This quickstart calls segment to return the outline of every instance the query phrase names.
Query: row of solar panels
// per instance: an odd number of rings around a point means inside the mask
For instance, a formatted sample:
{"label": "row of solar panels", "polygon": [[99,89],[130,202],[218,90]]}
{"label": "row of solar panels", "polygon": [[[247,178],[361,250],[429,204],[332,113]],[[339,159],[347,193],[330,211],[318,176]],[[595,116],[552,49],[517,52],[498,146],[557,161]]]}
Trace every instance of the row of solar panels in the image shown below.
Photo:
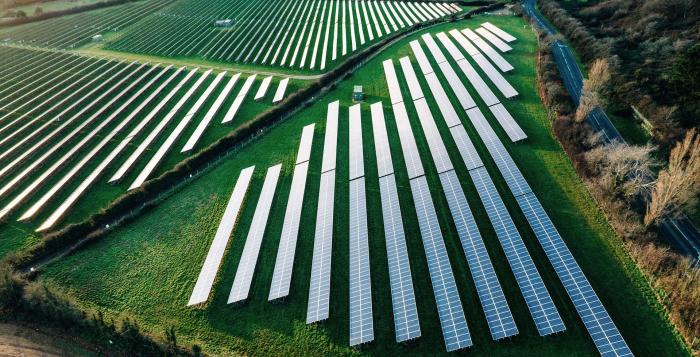
{"label": "row of solar panels", "polygon": [[[73,159],[80,159],[20,216],[20,220],[31,220],[82,172],[83,168],[113,143],[130,126],[134,126],[101,162],[36,230],[43,231],[52,228],[105,170],[132,142],[153,120],[160,120],[116,171],[109,181],[116,182],[123,178],[176,117],[182,117],[129,188],[137,188],[148,178],[195,116],[210,98],[226,75],[223,71],[215,77],[186,113],[179,113],[210,76],[211,70],[200,74],[192,85],[190,80],[197,75],[198,68],[185,73],[185,67],[174,70],[172,66],[161,67],[144,64],[96,60],[64,78],[54,77],[37,85],[35,82],[56,71],[71,69],[64,67],[76,64],[78,56],[68,56],[49,66],[53,72],[28,74],[6,88],[0,102],[5,113],[0,117],[1,146],[5,146],[0,155],[7,162],[0,170],[0,177],[8,178],[0,189],[0,196],[7,196],[28,182],[0,211],[0,218],[5,217],[17,209]],[[192,150],[215,115],[219,112],[241,74],[236,74],[230,78],[215,100],[209,107],[181,151],[187,152]],[[257,75],[250,75],[226,113],[224,122],[233,120]],[[289,79],[283,79],[278,86],[273,102],[282,101]],[[258,100],[264,97],[273,77],[266,77],[255,95]],[[19,103],[26,95],[17,96],[18,91],[34,84],[31,98]],[[59,150],[68,150],[59,157],[55,157]],[[179,99],[174,105],[169,102],[179,95]],[[189,85],[185,93],[179,92]],[[100,137],[99,143],[91,143]],[[52,165],[38,170],[48,163]]]}
{"label": "row of solar panels", "polygon": [[[518,330],[454,168],[409,58],[404,56],[400,61],[404,79],[409,84],[410,94],[456,228],[492,335],[495,340],[516,335]],[[387,60],[384,65],[395,120],[407,171],[446,347],[450,351],[470,346],[472,342],[425,173],[392,61]],[[464,109],[517,200],[575,304],[601,353],[626,354],[629,350],[551,222],[479,108],[475,105]],[[447,99],[438,106],[467,168],[539,332],[542,336],[566,330],[565,326],[521,237],[451,102]],[[382,103],[373,103],[371,110],[391,288],[396,338],[400,342],[419,337],[421,333],[417,312],[398,196]],[[350,345],[372,341],[374,334],[373,328],[362,139],[359,104],[350,108],[349,168],[350,208]],[[330,267],[338,101],[329,106],[325,148],[318,209],[307,323],[327,319],[330,293]],[[449,98],[440,82],[427,80],[430,75],[436,76],[419,43],[415,41],[410,44],[417,59],[424,58],[421,67],[433,98]],[[444,58],[436,42],[428,45],[434,58]],[[444,77],[453,72],[448,61],[440,67]],[[460,93],[455,88],[458,79],[448,82],[453,93]],[[430,37],[423,38],[430,44]]]}
{"label": "row of solar panels", "polygon": [[[465,108],[467,115],[479,134],[536,235],[574,304],[600,353],[604,355],[632,355],[628,347],[557,231],[505,148],[478,108]],[[544,335],[565,330],[564,325],[527,251],[483,165],[475,164],[476,152],[464,154],[474,147],[469,143],[465,149],[460,149],[470,174],[497,234],[540,333]],[[459,85],[457,77],[449,78],[454,72],[449,70],[449,64],[442,66],[444,55],[428,34],[423,38],[455,94],[466,93]],[[416,80],[408,59],[402,59],[402,66],[419,115],[431,117],[430,112],[426,106],[419,104],[423,97],[410,83]],[[438,161],[445,160],[438,141],[431,139],[430,128],[421,120],[436,166],[440,171]],[[434,73],[418,42],[414,40],[411,45],[428,82],[428,76]],[[461,212],[450,198],[454,185],[447,185],[448,181],[444,175],[452,171],[445,171],[439,175],[453,215]],[[384,63],[390,90],[400,88],[393,73],[393,65],[390,61]],[[441,40],[456,62],[460,62],[460,57],[449,44],[447,37],[438,35]],[[464,141],[466,134],[461,138],[454,135],[462,125],[457,123],[449,128],[457,144]],[[451,331],[444,331],[445,323],[443,323],[443,333],[449,351],[450,342],[458,348],[459,344],[447,338],[453,335]],[[454,118],[454,113],[444,109],[452,107],[441,103],[439,107],[445,118]],[[495,311],[483,306],[494,338],[499,338],[489,317],[489,311]],[[401,91],[391,95],[395,107]],[[469,344],[469,336],[466,332],[462,337],[463,343]],[[481,100],[488,106],[488,100],[482,96]],[[472,78],[467,75],[470,82],[476,87]],[[442,91],[436,85],[432,90]],[[446,97],[441,92],[436,97]],[[475,270],[470,261],[470,270]],[[479,284],[475,276],[477,290]],[[503,126],[507,133],[509,127]],[[455,222],[459,232],[460,225]],[[484,300],[480,290],[480,299]],[[469,257],[469,251],[464,253]]]}

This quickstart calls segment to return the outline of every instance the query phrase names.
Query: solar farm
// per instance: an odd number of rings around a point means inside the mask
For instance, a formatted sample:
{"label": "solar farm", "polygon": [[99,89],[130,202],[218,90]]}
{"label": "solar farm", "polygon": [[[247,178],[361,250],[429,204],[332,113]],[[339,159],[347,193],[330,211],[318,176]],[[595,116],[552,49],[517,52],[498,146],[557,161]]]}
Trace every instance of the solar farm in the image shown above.
{"label": "solar farm", "polygon": [[457,3],[390,0],[205,0],[142,0],[0,30],[0,254],[21,250],[74,223],[80,223],[124,196],[142,189],[220,141],[313,84],[319,76],[389,36],[400,35],[306,104],[293,109],[288,118],[263,129],[174,186],[127,220],[103,227],[105,236],[44,266],[35,278],[111,318],[128,316],[153,335],[174,326],[180,343],[200,345],[208,355],[252,354],[273,355],[430,354],[582,356],[683,355],[683,351],[645,283],[553,136],[535,84],[536,36],[520,17],[487,14],[443,22],[470,9]]}

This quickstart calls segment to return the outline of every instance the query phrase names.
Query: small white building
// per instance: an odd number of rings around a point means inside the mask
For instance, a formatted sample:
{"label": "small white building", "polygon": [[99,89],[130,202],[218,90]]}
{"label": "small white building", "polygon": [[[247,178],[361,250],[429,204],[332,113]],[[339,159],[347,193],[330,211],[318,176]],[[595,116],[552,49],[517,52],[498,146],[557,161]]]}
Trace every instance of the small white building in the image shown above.
{"label": "small white building", "polygon": [[220,27],[227,28],[232,26],[233,24],[233,20],[231,19],[224,19],[220,20],[216,20],[214,23],[214,24],[216,27]]}

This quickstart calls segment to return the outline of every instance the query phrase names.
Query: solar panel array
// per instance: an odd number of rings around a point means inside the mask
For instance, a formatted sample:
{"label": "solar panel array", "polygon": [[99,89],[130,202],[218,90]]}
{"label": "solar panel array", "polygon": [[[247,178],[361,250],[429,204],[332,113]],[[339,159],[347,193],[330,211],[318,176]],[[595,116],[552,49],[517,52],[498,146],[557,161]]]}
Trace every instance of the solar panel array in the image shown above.
{"label": "solar panel array", "polygon": [[254,74],[248,77],[244,83],[241,89],[237,95],[229,109],[225,115],[221,123],[224,124],[232,121],[234,118],[247,94],[250,90],[257,76],[258,75]]}
{"label": "solar panel array", "polygon": [[618,356],[631,355],[629,348],[573,256],[517,167],[507,151],[483,116],[475,112],[467,114],[483,141],[519,205],[573,303],[600,353],[604,355],[613,355]]}
{"label": "solar panel array", "polygon": [[213,118],[218,112],[222,105],[237,82],[240,76],[240,72],[231,77],[224,88],[220,93],[214,103],[210,107],[186,143],[181,150],[181,152],[187,152],[193,149],[199,139],[203,134],[206,128]]}
{"label": "solar panel array", "polygon": [[185,129],[189,123],[207,100],[218,84],[223,78],[226,72],[220,72],[200,96],[185,115],[181,119],[177,126],[173,129],[140,173],[129,187],[130,190],[140,187],[150,175]]}
{"label": "solar panel array", "polygon": [[507,42],[512,42],[516,40],[516,38],[489,22],[484,22],[482,26],[496,35],[503,40]]}
{"label": "solar panel array", "polygon": [[330,280],[332,250],[334,199],[337,139],[339,106],[339,102],[335,101],[328,105],[322,164],[316,220],[314,244],[312,259],[309,293],[306,323],[312,323],[327,319],[329,314]]}
{"label": "solar panel array", "polygon": [[[490,221],[494,228],[526,302],[541,335],[563,330],[564,326],[549,294],[510,216],[476,152],[474,147],[461,124],[451,126],[450,130],[477,189],[480,198],[486,209]],[[446,117],[453,116],[450,102],[440,106],[440,110],[447,113]],[[467,113],[480,113],[479,108],[475,107],[467,110]],[[444,90],[439,83],[432,89],[442,93]],[[421,53],[420,45],[416,43],[413,47],[415,52]],[[425,69],[430,70],[427,65]]]}
{"label": "solar panel array", "polygon": [[[437,169],[443,190],[446,196],[451,214],[474,280],[491,333],[494,340],[512,336],[517,334],[518,330],[500,285],[467,201],[436,124],[425,98],[413,100],[419,120],[427,141],[429,150]],[[400,60],[406,78],[415,77],[415,73],[407,56]],[[452,107],[449,103],[449,107],[441,108],[444,112],[449,113]],[[410,87],[412,93],[418,89]]]}
{"label": "solar panel array", "polygon": [[[425,252],[444,339],[447,351],[452,351],[471,346],[472,343],[461,302],[433,203],[408,118],[403,100],[393,103],[393,109],[405,163],[409,174],[411,189]],[[382,62],[391,95],[391,88],[399,88],[398,83],[389,83],[397,80],[391,59]],[[400,91],[393,93],[392,98],[402,99]]]}
{"label": "solar panel array", "polygon": [[[196,81],[169,111],[151,131],[147,136],[124,162],[108,181],[113,183],[121,180],[124,176],[133,166],[147,148],[157,137],[160,133],[189,99],[204,81],[211,71],[207,71],[200,76]],[[193,75],[197,69],[193,69],[188,75]],[[182,82],[178,85],[185,85]]]}
{"label": "solar panel array", "polygon": [[374,339],[372,312],[372,302],[367,219],[366,194],[364,172],[363,147],[360,104],[350,106],[349,113],[349,237],[349,268],[350,294],[349,298],[350,308],[349,320],[350,324],[350,345],[352,346],[368,342]]}
{"label": "solar panel array", "polygon": [[491,32],[483,28],[477,28],[475,31],[484,38],[488,40],[492,44],[502,52],[507,52],[512,50],[512,48],[498,37]]}
{"label": "solar panel array", "polygon": [[[133,136],[133,134],[143,122],[148,120],[148,115],[141,120],[141,121],[127,136],[124,140],[119,143],[107,156],[81,183],[37,229],[37,231],[44,231],[54,226],[68,211],[75,203],[87,190],[126,146]],[[123,122],[125,126],[144,109],[157,96],[185,69],[181,67],[170,76],[156,89],[146,98],[125,118]],[[113,140],[114,136],[111,134],[104,137],[102,141],[93,150],[101,150],[105,145]],[[115,134],[120,130],[116,129],[111,133]],[[167,93],[166,98],[172,94]]]}
{"label": "solar panel array", "polygon": [[207,301],[217,273],[224,255],[231,233],[235,225],[253,174],[254,165],[241,171],[218,227],[189,300],[187,305],[190,306],[206,302]]}
{"label": "solar panel array", "polygon": [[[479,134],[523,212],[574,304],[601,355],[631,355],[631,352],[563,240],[556,230],[554,226],[505,148],[478,108],[467,109],[467,115]],[[450,128],[459,150],[468,166],[470,174],[484,203],[491,202],[491,208],[486,207],[492,223],[500,221],[507,224],[501,224],[502,233],[510,231],[514,234],[518,231],[500,213],[506,210],[498,205],[497,192],[485,168],[476,161],[473,146],[468,140],[466,133],[459,129],[462,125],[455,125]],[[549,296],[544,285],[536,284],[524,278],[526,284],[530,284],[533,295],[526,298],[526,302],[536,300],[539,307],[538,311],[530,309],[541,336],[566,329],[550,297],[543,305],[539,299],[545,294]],[[420,63],[423,54],[415,40],[411,45]],[[426,75],[433,73],[427,61],[422,61],[421,69],[427,70]],[[515,276],[521,275],[526,269],[519,269]],[[431,46],[428,42],[428,48],[438,48]],[[468,36],[470,31],[464,31]],[[513,253],[518,254],[518,248]]]}
{"label": "solar panel array", "polygon": [[[459,43],[484,71],[487,71],[486,65],[490,66],[491,63],[482,61],[484,57],[478,49],[459,31],[455,29],[449,31],[450,35]],[[490,60],[494,62],[499,69],[503,72],[507,72],[511,71],[515,68],[497,52],[489,46],[475,34],[473,34],[472,39],[482,43],[482,50]],[[492,75],[487,72],[490,78]],[[464,33],[468,33],[465,29]]]}
{"label": "solar panel array", "polygon": [[[446,34],[441,32],[436,35],[445,48],[461,69],[484,102],[490,108],[497,105],[499,106],[496,110],[492,110],[506,132],[510,139],[514,142],[528,138],[524,132],[515,121],[486,83],[480,76],[475,69],[467,60]],[[489,62],[481,55],[472,56],[472,57],[492,81],[501,91],[507,98],[517,95],[517,92]],[[455,90],[458,96],[466,90],[454,73],[447,62],[439,63],[444,75],[448,77],[448,81]],[[439,57],[444,57],[441,50],[436,46],[428,46],[432,54],[439,54]],[[428,33],[422,36],[425,39],[431,38]],[[476,106],[468,107],[463,105],[464,109],[469,109]],[[474,46],[465,48],[468,52]],[[462,37],[462,42],[467,42],[468,40]]]}
{"label": "solar panel array", "polygon": [[463,35],[465,35],[471,41],[489,58],[500,67],[502,71],[506,72],[513,69],[511,66],[502,67],[503,62],[507,63],[507,61],[495,50],[491,46],[472,30],[467,28],[461,31]]}
{"label": "solar panel array", "polygon": [[383,110],[382,102],[371,104],[372,121],[379,176],[379,184],[388,261],[396,341],[401,342],[420,337],[421,333],[414,292],[410,263],[408,255],[399,200],[393,168]]}
{"label": "solar panel array", "polygon": [[296,247],[307,176],[312,143],[314,130],[314,123],[304,127],[301,138],[289,196],[287,203],[281,236],[269,295],[268,300],[273,300],[285,297],[289,294]]}
{"label": "solar panel array", "polygon": [[228,304],[242,302],[248,298],[249,292],[258,258],[260,248],[264,234],[276,187],[282,165],[278,164],[267,169],[267,172],[250,226],[249,230],[235,276],[232,288],[228,298]]}

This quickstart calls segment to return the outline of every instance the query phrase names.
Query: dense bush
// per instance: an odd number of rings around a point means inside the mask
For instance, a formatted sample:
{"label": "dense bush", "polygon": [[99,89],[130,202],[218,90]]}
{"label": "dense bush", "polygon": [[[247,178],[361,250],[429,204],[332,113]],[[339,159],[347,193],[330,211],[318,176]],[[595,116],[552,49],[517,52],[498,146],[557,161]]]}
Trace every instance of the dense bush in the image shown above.
{"label": "dense bush", "polygon": [[200,349],[196,346],[192,348],[193,354],[177,346],[174,328],[169,329],[166,343],[159,343],[143,333],[135,322],[128,319],[117,321],[105,321],[101,312],[91,312],[82,310],[67,296],[57,293],[41,283],[29,281],[19,276],[9,265],[5,264],[0,267],[0,316],[3,321],[27,324],[36,324],[57,329],[70,335],[88,337],[94,341],[108,341],[109,345],[96,347],[109,349],[101,352],[111,355],[186,356],[194,354]]}

